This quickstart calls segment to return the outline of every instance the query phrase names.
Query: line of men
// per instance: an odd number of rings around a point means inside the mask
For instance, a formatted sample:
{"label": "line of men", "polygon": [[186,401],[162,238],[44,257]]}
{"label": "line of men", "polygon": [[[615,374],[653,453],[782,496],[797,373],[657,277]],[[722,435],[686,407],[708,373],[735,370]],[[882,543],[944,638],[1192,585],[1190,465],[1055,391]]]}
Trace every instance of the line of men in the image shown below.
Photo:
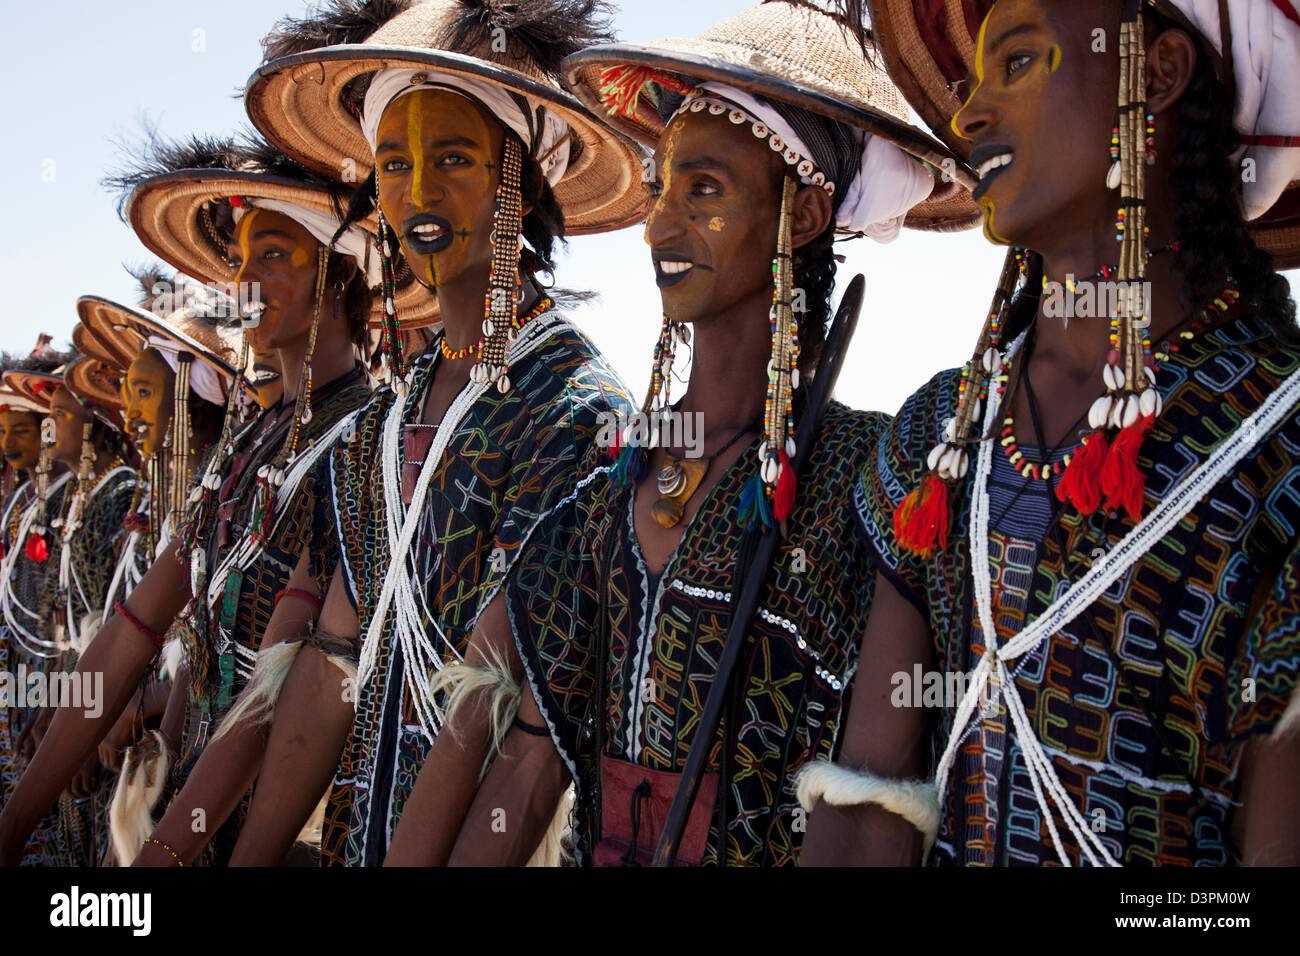
{"label": "line of men", "polygon": [[[977,0],[939,16],[920,0],[761,2],[688,39],[616,44],[598,0],[337,0],[275,26],[244,95],[257,135],[154,143],[112,178],[126,222],[177,275],[149,275],[141,306],[82,298],[73,360],[41,350],[4,371],[4,458],[21,483],[4,497],[2,671],[75,675],[96,699],[0,713],[0,864],[237,865],[314,861],[337,865],[1232,864],[1300,861],[1300,414],[1300,333],[1281,265],[1300,264],[1300,13],[1292,0]],[[977,225],[1009,254],[968,364],[935,374],[893,416],[850,409],[830,397],[846,349],[872,350],[851,305],[834,310],[838,238],[894,242],[906,228],[948,232]],[[554,272],[563,238],[642,224],[664,313],[646,396],[638,403],[580,327]],[[1101,314],[1059,313],[1048,294],[1104,279],[1132,290]],[[925,290],[917,290],[916,343],[924,349]]]}

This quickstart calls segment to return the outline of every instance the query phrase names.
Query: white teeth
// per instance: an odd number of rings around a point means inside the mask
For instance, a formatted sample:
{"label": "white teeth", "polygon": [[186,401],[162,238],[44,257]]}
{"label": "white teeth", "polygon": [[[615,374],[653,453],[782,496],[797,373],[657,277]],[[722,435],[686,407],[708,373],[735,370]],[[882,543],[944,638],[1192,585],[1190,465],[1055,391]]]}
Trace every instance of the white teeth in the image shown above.
{"label": "white teeth", "polygon": [[659,266],[661,272],[667,275],[673,275],[682,273],[693,267],[693,263],[676,261],[660,261]]}
{"label": "white teeth", "polygon": [[412,228],[413,233],[422,238],[435,238],[446,232],[443,228],[435,224],[422,224]]}
{"label": "white teeth", "polygon": [[994,170],[1010,164],[1013,158],[1013,153],[1002,153],[987,160],[978,167],[977,174],[981,180]]}

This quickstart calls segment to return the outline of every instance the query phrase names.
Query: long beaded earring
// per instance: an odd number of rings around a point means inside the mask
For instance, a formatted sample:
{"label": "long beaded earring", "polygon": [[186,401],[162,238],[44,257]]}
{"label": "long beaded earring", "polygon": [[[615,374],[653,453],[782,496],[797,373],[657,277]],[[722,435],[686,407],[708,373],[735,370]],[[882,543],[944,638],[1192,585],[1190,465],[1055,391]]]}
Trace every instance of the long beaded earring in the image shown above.
{"label": "long beaded earring", "polygon": [[381,256],[381,282],[384,312],[381,349],[381,365],[387,376],[388,382],[399,396],[405,397],[406,389],[399,325],[395,307],[396,285],[396,270],[394,262],[394,247],[397,241],[396,236],[386,220],[382,207],[379,203],[376,184],[376,208],[378,213],[379,241]]}
{"label": "long beaded earring", "polygon": [[25,544],[25,554],[28,559],[36,563],[44,563],[48,557],[48,543],[46,539],[48,500],[50,481],[53,466],[49,454],[49,448],[54,444],[53,427],[53,419],[46,417],[42,422],[42,445],[35,470],[37,481],[37,501],[29,536]]}
{"label": "long beaded earring", "polygon": [[285,441],[272,461],[259,467],[257,475],[256,497],[250,523],[255,537],[263,544],[270,539],[275,517],[275,498],[284,481],[286,470],[297,455],[302,428],[311,421],[312,368],[311,363],[318,333],[321,305],[324,295],[330,253],[328,247],[322,245],[318,250],[318,265],[308,346],[304,360],[292,423]]}
{"label": "long beaded earring", "polygon": [[920,485],[907,495],[894,514],[894,533],[901,547],[926,559],[936,550],[945,550],[948,544],[949,488],[966,477],[971,463],[967,446],[981,440],[980,419],[993,377],[1001,362],[999,345],[1006,314],[1021,273],[1021,263],[1014,248],[1008,250],[996,290],[973,356],[962,370],[955,414],[944,423],[941,439],[929,452],[926,462],[927,469]]}
{"label": "long beaded earring", "polygon": [[170,471],[167,488],[163,489],[159,501],[167,503],[167,516],[172,528],[177,527],[184,518],[189,480],[189,453],[191,430],[188,400],[193,357],[190,353],[180,352],[177,356],[177,366],[174,381],[172,422],[170,426],[170,469],[159,467],[155,470],[160,474]]}
{"label": "long beaded earring", "polygon": [[639,438],[639,434],[652,435],[651,425],[669,408],[671,379],[678,341],[689,344],[691,332],[684,323],[675,323],[665,313],[660,333],[655,345],[651,381],[636,421],[628,423],[615,431],[611,452],[616,459],[612,474],[616,487],[623,488],[638,484],[644,478],[648,464],[647,443]]}
{"label": "long beaded earring", "polygon": [[1138,0],[1127,0],[1120,35],[1119,129],[1118,142],[1121,198],[1116,223],[1120,254],[1117,276],[1120,292],[1111,320],[1110,350],[1102,373],[1106,391],[1089,409],[1089,425],[1093,430],[1065,470],[1055,493],[1083,514],[1090,514],[1103,504],[1107,511],[1122,507],[1136,521],[1140,515],[1146,480],[1136,463],[1140,448],[1163,404],[1155,385],[1155,370],[1148,337],[1149,317],[1143,290],[1148,256],[1144,198],[1148,142],[1154,143],[1154,120],[1146,110],[1144,29]]}
{"label": "long beaded earring", "polygon": [[501,176],[496,192],[492,234],[492,263],[488,289],[485,298],[485,315],[483,323],[483,338],[477,361],[470,374],[471,381],[496,383],[497,390],[503,394],[511,388],[506,363],[508,345],[516,338],[517,309],[520,298],[519,258],[521,247],[522,196],[521,189],[522,158],[521,145],[512,137],[507,137],[503,151]]}
{"label": "long beaded earring", "polygon": [[759,467],[746,484],[738,508],[739,521],[749,531],[759,522],[768,527],[785,522],[794,509],[795,481],[792,460],[796,453],[793,416],[793,391],[799,386],[798,359],[798,332],[792,306],[793,267],[792,230],[792,203],[799,184],[787,176],[783,181],[776,256],[773,262],[773,300],[770,313],[772,343],[764,417],[764,438],[757,451]]}

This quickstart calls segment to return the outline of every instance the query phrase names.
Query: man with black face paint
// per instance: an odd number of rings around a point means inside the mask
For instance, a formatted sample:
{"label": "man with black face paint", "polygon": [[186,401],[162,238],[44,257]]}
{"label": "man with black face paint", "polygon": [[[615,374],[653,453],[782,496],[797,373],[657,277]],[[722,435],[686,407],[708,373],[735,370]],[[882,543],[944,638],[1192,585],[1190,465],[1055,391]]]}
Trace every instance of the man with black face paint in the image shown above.
{"label": "man with black face paint", "polygon": [[[453,734],[440,736],[397,833],[391,860],[404,863],[519,864],[548,840],[549,810],[571,782],[576,788],[574,847],[583,865],[643,865],[654,851],[716,674],[733,601],[746,575],[746,529],[767,525],[782,537],[676,860],[683,865],[789,865],[798,861],[802,828],[792,775],[806,760],[834,752],[844,684],[857,665],[857,643],[871,600],[869,554],[853,520],[852,483],[886,417],[829,404],[796,489],[792,483],[795,429],[826,333],[835,268],[831,242],[838,232],[892,241],[904,224],[972,223],[974,210],[960,185],[941,183],[916,153],[941,166],[947,151],[908,126],[901,98],[869,60],[850,22],[799,3],[768,3],[728,18],[693,40],[590,48],[565,61],[569,85],[613,126],[655,145],[645,237],[665,313],[650,392],[638,416],[610,424],[615,462],[593,456],[589,477],[530,537],[515,573],[482,618],[450,705]],[[678,342],[691,348],[689,388],[675,405],[668,392]],[[839,100],[832,111],[806,89],[813,82]],[[687,432],[700,434],[703,446],[687,447]]]}
{"label": "man with black face paint", "polygon": [[[810,820],[806,857],[821,863],[1147,865],[1295,864],[1300,861],[1300,737],[1293,730],[1300,705],[1300,616],[1297,612],[1300,364],[1294,303],[1265,246],[1291,265],[1300,257],[1294,222],[1300,166],[1300,8],[1291,0],[1001,0],[974,4],[981,18],[964,91],[934,82],[963,60],[950,38],[933,32],[911,0],[875,0],[877,37],[917,110],[976,166],[987,238],[1013,247],[971,363],[941,373],[907,400],[863,474],[858,505],[881,571],[863,649],[886,666],[858,675],[839,765],[820,765],[808,780]],[[916,672],[951,690],[928,711],[897,677]],[[1062,295],[1081,307],[1060,312]]]}
{"label": "man with black face paint", "polygon": [[[207,756],[230,779],[257,779],[256,796],[233,862],[260,863],[280,858],[329,788],[321,854],[329,864],[372,865],[382,860],[418,767],[442,724],[435,674],[462,651],[484,595],[509,571],[526,530],[576,482],[575,466],[596,436],[600,413],[627,409],[627,393],[607,364],[540,284],[566,228],[593,233],[636,220],[645,201],[636,181],[641,166],[633,146],[604,131],[558,88],[559,59],[602,31],[600,4],[536,3],[518,9],[456,0],[431,0],[398,13],[371,34],[358,34],[352,17],[286,23],[265,43],[270,61],[249,81],[249,113],[270,138],[321,170],[374,166],[350,211],[359,216],[378,202],[388,316],[383,354],[390,384],[357,419],[353,439],[337,444],[321,473],[334,492],[316,521],[344,559],[330,587],[284,600],[270,628],[280,639],[262,650],[256,678]],[[427,301],[437,303],[443,329],[407,370],[397,337],[403,312],[392,285],[404,273],[411,273]],[[315,96],[292,79],[306,62],[312,69],[361,71],[341,101]],[[335,53],[316,61],[314,47],[325,40]],[[356,62],[339,54],[363,39]],[[392,4],[362,4],[379,17]]]}

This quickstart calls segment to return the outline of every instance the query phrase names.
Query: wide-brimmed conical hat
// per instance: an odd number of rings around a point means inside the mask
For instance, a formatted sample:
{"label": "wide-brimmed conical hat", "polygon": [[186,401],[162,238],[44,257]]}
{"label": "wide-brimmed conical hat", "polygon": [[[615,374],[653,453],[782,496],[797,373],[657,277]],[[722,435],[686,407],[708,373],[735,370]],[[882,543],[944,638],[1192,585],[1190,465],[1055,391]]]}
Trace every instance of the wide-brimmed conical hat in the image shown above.
{"label": "wide-brimmed conical hat", "polygon": [[[424,0],[393,17],[361,43],[335,45],[279,57],[259,68],[249,79],[244,103],[258,129],[286,153],[321,173],[337,177],[345,168],[358,170],[357,179],[365,178],[374,165],[372,149],[362,133],[360,107],[371,76],[380,69],[408,69],[471,78],[489,83],[549,111],[567,123],[582,147],[553,190],[563,211],[567,234],[578,235],[620,228],[643,219],[648,199],[642,183],[642,159],[636,146],[601,123],[573,98],[512,33],[511,18],[523,15],[506,4],[465,3],[460,0]],[[507,25],[494,34],[493,17]]]}
{"label": "wide-brimmed conical hat", "polygon": [[640,68],[667,74],[690,87],[706,81],[720,82],[762,98],[794,106],[881,137],[934,167],[937,185],[930,196],[912,209],[904,224],[915,228],[947,230],[970,228],[979,222],[981,215],[969,192],[977,181],[964,160],[908,121],[907,102],[886,73],[868,39],[866,55],[849,29],[829,14],[803,3],[765,2],[726,18],[693,38],[667,39],[650,44],[609,44],[590,47],[565,59],[565,82],[582,102],[622,132],[653,148],[665,127],[654,99],[655,85],[645,86],[627,110],[608,116],[605,74],[623,68],[624,73]]}
{"label": "wide-brimmed conical hat", "polygon": [[125,374],[125,369],[91,356],[84,356],[64,368],[63,382],[71,393],[84,404],[121,412],[124,407],[121,389],[122,380]]}

